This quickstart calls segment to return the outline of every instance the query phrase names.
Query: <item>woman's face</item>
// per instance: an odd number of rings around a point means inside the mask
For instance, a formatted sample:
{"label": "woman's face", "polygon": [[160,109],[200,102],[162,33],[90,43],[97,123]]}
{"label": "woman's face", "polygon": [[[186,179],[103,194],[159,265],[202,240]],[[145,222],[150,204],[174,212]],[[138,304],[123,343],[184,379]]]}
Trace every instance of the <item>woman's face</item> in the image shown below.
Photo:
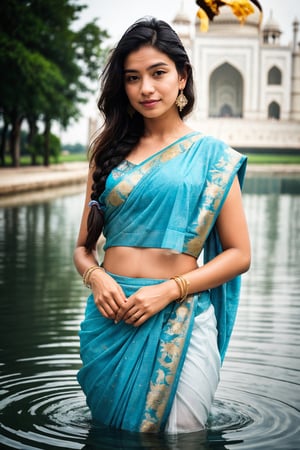
{"label": "woman's face", "polygon": [[133,108],[146,118],[158,118],[170,111],[178,110],[175,104],[179,89],[184,89],[186,82],[186,76],[182,76],[178,74],[175,64],[166,54],[150,46],[144,46],[129,54],[125,60],[124,67],[124,85],[129,101]]}

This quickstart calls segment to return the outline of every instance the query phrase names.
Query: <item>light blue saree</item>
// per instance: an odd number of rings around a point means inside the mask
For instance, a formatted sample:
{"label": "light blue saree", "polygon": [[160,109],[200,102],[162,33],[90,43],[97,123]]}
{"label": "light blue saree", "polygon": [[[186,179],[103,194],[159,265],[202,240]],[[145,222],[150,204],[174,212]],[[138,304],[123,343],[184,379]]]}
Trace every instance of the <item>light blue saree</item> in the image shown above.
{"label": "light blue saree", "polygon": [[[121,322],[117,324],[101,316],[94,303],[92,295],[88,298],[85,317],[81,325],[80,337],[81,355],[83,365],[78,374],[78,379],[85,393],[94,421],[110,426],[130,431],[157,432],[164,430],[176,391],[193,327],[194,318],[213,304],[217,319],[219,353],[223,361],[232,330],[237,310],[240,286],[240,276],[218,288],[192,295],[182,304],[173,303],[138,328]],[[204,248],[204,261],[208,261],[222,251],[215,225],[216,220],[236,174],[242,184],[246,163],[245,157],[214,138],[193,131],[136,166],[124,160],[108,177],[105,190],[99,199],[105,213],[104,234],[106,238],[105,249],[111,246],[130,246],[164,248],[189,254],[197,258]],[[121,277],[111,274],[122,287],[127,297],[142,286],[159,283],[165,280]]]}

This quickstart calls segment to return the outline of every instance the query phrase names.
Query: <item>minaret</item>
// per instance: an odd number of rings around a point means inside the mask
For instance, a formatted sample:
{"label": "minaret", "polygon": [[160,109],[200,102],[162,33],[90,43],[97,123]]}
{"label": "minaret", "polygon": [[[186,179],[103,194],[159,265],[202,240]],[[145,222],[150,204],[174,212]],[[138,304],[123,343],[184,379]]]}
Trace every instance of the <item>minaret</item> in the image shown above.
{"label": "minaret", "polygon": [[188,53],[190,54],[191,48],[191,21],[187,14],[185,13],[184,8],[184,4],[183,0],[182,0],[180,9],[173,20],[174,29],[175,29],[183,44]]}
{"label": "minaret", "polygon": [[269,18],[263,28],[263,43],[265,44],[272,45],[276,45],[274,46],[280,45],[280,36],[282,33],[280,29],[279,24],[274,20],[273,15],[273,11],[271,10]]}
{"label": "minaret", "polygon": [[293,23],[293,34],[292,69],[291,104],[291,120],[300,121],[300,44],[298,41],[299,22],[296,18]]}

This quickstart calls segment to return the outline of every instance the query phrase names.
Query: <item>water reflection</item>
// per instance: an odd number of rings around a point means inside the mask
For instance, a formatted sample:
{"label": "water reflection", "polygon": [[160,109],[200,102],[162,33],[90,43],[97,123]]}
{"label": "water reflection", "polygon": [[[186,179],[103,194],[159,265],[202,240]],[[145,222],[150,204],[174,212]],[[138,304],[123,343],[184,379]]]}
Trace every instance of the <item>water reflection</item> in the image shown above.
{"label": "water reflection", "polygon": [[274,194],[272,195],[289,194],[298,195],[300,192],[300,176],[297,177],[290,175],[281,176],[277,175],[273,175],[267,176],[262,174],[258,175],[251,173],[246,177],[245,184],[243,191],[246,193],[261,194]]}
{"label": "water reflection", "polygon": [[85,405],[85,399],[76,381],[76,373],[80,365],[77,333],[84,309],[87,292],[72,264],[72,254],[82,206],[83,192],[37,203],[10,207],[3,205],[0,211],[0,337],[1,347],[0,402],[1,425],[0,442],[3,448],[52,449],[56,448],[99,449],[137,448],[201,450],[206,449],[261,449],[296,450],[300,438],[299,429],[299,311],[300,272],[299,263],[300,192],[296,179],[294,184],[289,180],[290,193],[282,193],[284,183],[276,181],[279,190],[272,191],[274,183],[261,179],[246,182],[244,200],[252,240],[253,254],[252,268],[244,277],[240,309],[207,432],[176,436],[144,435],[108,430],[91,425],[89,412]]}

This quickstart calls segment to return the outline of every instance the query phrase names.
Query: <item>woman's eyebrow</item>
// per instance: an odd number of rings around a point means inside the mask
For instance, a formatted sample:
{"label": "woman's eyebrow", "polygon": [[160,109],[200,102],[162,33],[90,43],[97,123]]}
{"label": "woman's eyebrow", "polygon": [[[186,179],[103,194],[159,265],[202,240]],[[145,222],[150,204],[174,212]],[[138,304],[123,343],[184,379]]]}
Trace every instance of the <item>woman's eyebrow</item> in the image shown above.
{"label": "woman's eyebrow", "polygon": [[[168,64],[164,62],[160,62],[153,64],[146,69],[147,70],[151,70],[158,67],[163,66],[168,66]],[[124,73],[133,72],[137,73],[139,71],[135,69],[124,69]]]}

